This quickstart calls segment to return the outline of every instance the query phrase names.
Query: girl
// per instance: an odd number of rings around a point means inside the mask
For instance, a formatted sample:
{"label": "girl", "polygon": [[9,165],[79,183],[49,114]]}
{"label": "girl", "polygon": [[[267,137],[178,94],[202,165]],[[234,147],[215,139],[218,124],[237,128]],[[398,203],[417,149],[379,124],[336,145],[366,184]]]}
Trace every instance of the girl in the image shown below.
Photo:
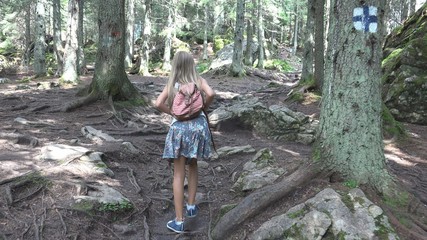
{"label": "girl", "polygon": [[[206,116],[202,112],[199,116],[187,121],[179,121],[173,118],[165,142],[163,158],[173,162],[174,167],[173,186],[173,190],[176,218],[167,223],[167,228],[177,233],[184,233],[184,213],[183,209],[184,201],[184,190],[185,166],[188,165],[188,201],[185,215],[188,217],[195,217],[197,213],[195,202],[198,180],[198,175],[197,158],[209,158],[213,149],[213,144]],[[186,52],[181,51],[176,53],[173,59],[171,73],[167,84],[157,99],[155,105],[159,110],[168,114],[172,115],[171,110],[172,102],[180,84],[182,84],[194,82],[204,95],[204,109],[208,109],[213,100],[215,93],[205,80],[198,75],[195,69],[195,63],[192,55]]]}

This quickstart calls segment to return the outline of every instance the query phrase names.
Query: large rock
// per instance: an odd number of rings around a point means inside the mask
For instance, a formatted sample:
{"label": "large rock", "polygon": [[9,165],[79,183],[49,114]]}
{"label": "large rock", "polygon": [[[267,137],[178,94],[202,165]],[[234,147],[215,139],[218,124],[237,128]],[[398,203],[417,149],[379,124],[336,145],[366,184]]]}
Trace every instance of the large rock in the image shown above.
{"label": "large rock", "polygon": [[[216,69],[226,65],[228,65],[232,63],[232,62],[234,43],[230,43],[224,47],[216,53],[215,58],[212,62],[210,66],[210,69]],[[258,43],[257,42],[253,42],[252,47],[252,56],[255,56],[257,52],[258,47]],[[243,42],[243,46],[244,52],[246,49],[246,40],[244,40]]]}
{"label": "large rock", "polygon": [[220,107],[216,109],[209,115],[210,123],[219,129],[226,125],[233,124],[243,128],[249,128],[260,134],[276,140],[283,140],[294,141],[306,144],[313,142],[316,128],[317,128],[318,122],[312,120],[307,116],[301,113],[292,111],[284,106],[274,105],[267,107],[262,104],[257,98],[248,98],[235,101],[232,106],[224,107]]}
{"label": "large rock", "polygon": [[332,189],[328,188],[319,193],[313,198],[290,209],[284,214],[276,216],[263,224],[248,238],[251,240],[276,239],[381,239],[399,239],[389,222],[387,217],[383,212],[381,208],[371,202],[360,189],[353,189],[349,193],[342,195],[339,194]]}
{"label": "large rock", "polygon": [[385,58],[382,63],[384,75],[383,76],[383,97],[385,103],[395,118],[402,121],[419,124],[427,125],[427,73],[426,69],[427,63],[427,19],[424,14],[427,10],[427,2],[419,10],[406,21],[403,26],[396,29],[387,37],[384,49]]}

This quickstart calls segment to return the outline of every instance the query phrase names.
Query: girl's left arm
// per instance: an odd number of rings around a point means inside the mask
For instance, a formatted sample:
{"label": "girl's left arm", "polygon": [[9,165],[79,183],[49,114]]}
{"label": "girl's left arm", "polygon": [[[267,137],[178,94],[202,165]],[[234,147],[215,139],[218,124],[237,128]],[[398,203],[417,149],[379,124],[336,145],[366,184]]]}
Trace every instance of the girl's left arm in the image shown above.
{"label": "girl's left arm", "polygon": [[171,114],[171,112],[169,108],[165,103],[168,97],[168,91],[167,86],[165,86],[162,92],[158,97],[155,103],[155,107],[159,110],[165,113],[170,114]]}

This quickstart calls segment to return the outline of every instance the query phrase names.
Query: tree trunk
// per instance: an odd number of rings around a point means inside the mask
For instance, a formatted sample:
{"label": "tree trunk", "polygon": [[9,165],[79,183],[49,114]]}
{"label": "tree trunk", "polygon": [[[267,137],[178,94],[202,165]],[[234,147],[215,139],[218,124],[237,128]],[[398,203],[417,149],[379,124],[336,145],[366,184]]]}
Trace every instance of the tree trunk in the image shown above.
{"label": "tree trunk", "polygon": [[[168,16],[166,29],[165,43],[163,59],[163,64],[162,69],[165,71],[170,71],[171,69],[171,55],[172,35],[172,31],[173,23],[172,21],[173,17],[172,15],[173,13],[171,4],[168,4]],[[173,0],[169,0],[170,2]]]}
{"label": "tree trunk", "polygon": [[149,70],[149,43],[151,35],[151,23],[150,19],[151,13],[151,0],[145,0],[143,6],[142,4],[143,10],[143,23],[142,30],[143,34],[141,46],[139,54],[140,60],[139,70],[139,74],[143,76],[148,76],[150,75]]}
{"label": "tree trunk", "polygon": [[293,42],[293,55],[296,55],[297,50],[298,46],[298,33],[299,29],[298,18],[299,10],[298,3],[296,2],[294,2],[295,6],[294,27]]}
{"label": "tree trunk", "polygon": [[78,55],[78,32],[79,14],[80,0],[68,0],[68,14],[67,33],[65,49],[64,58],[64,68],[62,77],[62,81],[70,83],[77,84],[79,80],[78,71],[78,64],[79,60]]}
{"label": "tree trunk", "polygon": [[92,91],[96,93],[102,98],[112,97],[114,100],[119,99],[129,99],[137,97],[139,95],[137,90],[131,83],[126,75],[124,66],[125,48],[126,35],[125,12],[125,0],[105,0],[99,2],[99,37],[95,72],[92,82],[90,86]]}
{"label": "tree trunk", "polygon": [[246,41],[246,47],[244,61],[245,65],[252,66],[253,59],[252,57],[252,53],[253,35],[253,29],[252,24],[250,19],[248,18],[246,22],[247,22],[246,31],[247,38]]}
{"label": "tree trunk", "polygon": [[233,55],[231,66],[231,74],[234,76],[239,76],[239,77],[244,75],[243,60],[243,40],[244,24],[245,4],[245,0],[237,0],[236,17],[236,23],[234,40]]}
{"label": "tree trunk", "polygon": [[63,63],[63,51],[61,33],[61,24],[62,20],[61,15],[61,7],[60,0],[53,0],[53,43],[54,51],[56,59],[57,69],[55,76],[59,76],[62,75]]}
{"label": "tree trunk", "polygon": [[259,45],[258,52],[258,59],[257,68],[263,69],[264,67],[264,36],[263,17],[263,9],[262,0],[258,0],[257,8],[258,10],[258,41]]}
{"label": "tree trunk", "polygon": [[130,0],[128,1],[127,22],[127,38],[126,45],[125,64],[125,68],[129,68],[132,67],[132,63],[134,51],[134,35],[135,15],[135,4],[134,0]]}
{"label": "tree trunk", "polygon": [[78,39],[78,61],[79,59],[78,66],[78,73],[79,75],[83,75],[87,73],[86,60],[84,52],[84,26],[83,22],[84,14],[84,8],[85,0],[80,0],[79,6],[78,31],[77,37]]}
{"label": "tree trunk", "polygon": [[25,11],[26,11],[25,16],[25,51],[24,62],[24,66],[28,67],[30,63],[31,51],[31,8],[31,4],[28,4]]}
{"label": "tree trunk", "polygon": [[314,76],[316,84],[316,89],[322,89],[324,78],[324,58],[325,54],[324,51],[325,47],[324,36],[324,10],[325,0],[315,0],[315,54],[314,58],[315,63]]}
{"label": "tree trunk", "polygon": [[315,21],[314,22],[315,15],[315,0],[308,0],[307,5],[307,20],[305,32],[306,36],[305,38],[306,40],[304,46],[304,52],[302,60],[303,60],[303,65],[302,69],[301,80],[307,82],[313,79],[313,70],[314,48],[314,43]]}
{"label": "tree trunk", "polygon": [[[323,88],[323,94],[317,147],[315,151],[325,170],[337,173],[349,180],[354,180],[362,184],[368,184],[383,193],[388,192],[391,182],[391,178],[386,168],[382,139],[381,116],[381,69],[383,34],[385,28],[383,16],[386,0],[371,0],[367,5],[360,4],[356,10],[354,2],[333,0],[331,2],[329,41],[325,82]],[[377,12],[373,6],[378,7]],[[357,14],[353,17],[353,11]],[[370,17],[366,19],[368,12]]]}
{"label": "tree trunk", "polygon": [[205,12],[204,25],[204,33],[203,50],[203,60],[207,60],[208,58],[207,47],[208,49],[208,37],[209,19],[209,2],[206,2],[204,8]]}
{"label": "tree trunk", "polygon": [[43,0],[39,0],[37,1],[36,10],[36,19],[35,26],[36,24],[35,31],[36,39],[34,49],[34,69],[36,77],[41,77],[46,75],[46,71],[45,50],[46,49],[45,42],[45,1]]}

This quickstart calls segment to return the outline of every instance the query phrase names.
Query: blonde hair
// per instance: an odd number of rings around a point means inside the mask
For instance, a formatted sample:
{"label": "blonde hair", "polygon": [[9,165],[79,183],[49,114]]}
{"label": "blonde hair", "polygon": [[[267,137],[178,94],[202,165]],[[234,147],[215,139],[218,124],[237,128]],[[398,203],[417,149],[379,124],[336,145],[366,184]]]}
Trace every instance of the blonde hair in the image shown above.
{"label": "blonde hair", "polygon": [[194,82],[199,89],[201,89],[201,80],[195,68],[195,63],[193,57],[190,53],[183,51],[178,51],[175,55],[172,61],[172,67],[171,71],[167,85],[168,93],[168,97],[167,102],[169,107],[171,107],[173,99],[177,91],[175,87],[175,83],[184,84]]}

